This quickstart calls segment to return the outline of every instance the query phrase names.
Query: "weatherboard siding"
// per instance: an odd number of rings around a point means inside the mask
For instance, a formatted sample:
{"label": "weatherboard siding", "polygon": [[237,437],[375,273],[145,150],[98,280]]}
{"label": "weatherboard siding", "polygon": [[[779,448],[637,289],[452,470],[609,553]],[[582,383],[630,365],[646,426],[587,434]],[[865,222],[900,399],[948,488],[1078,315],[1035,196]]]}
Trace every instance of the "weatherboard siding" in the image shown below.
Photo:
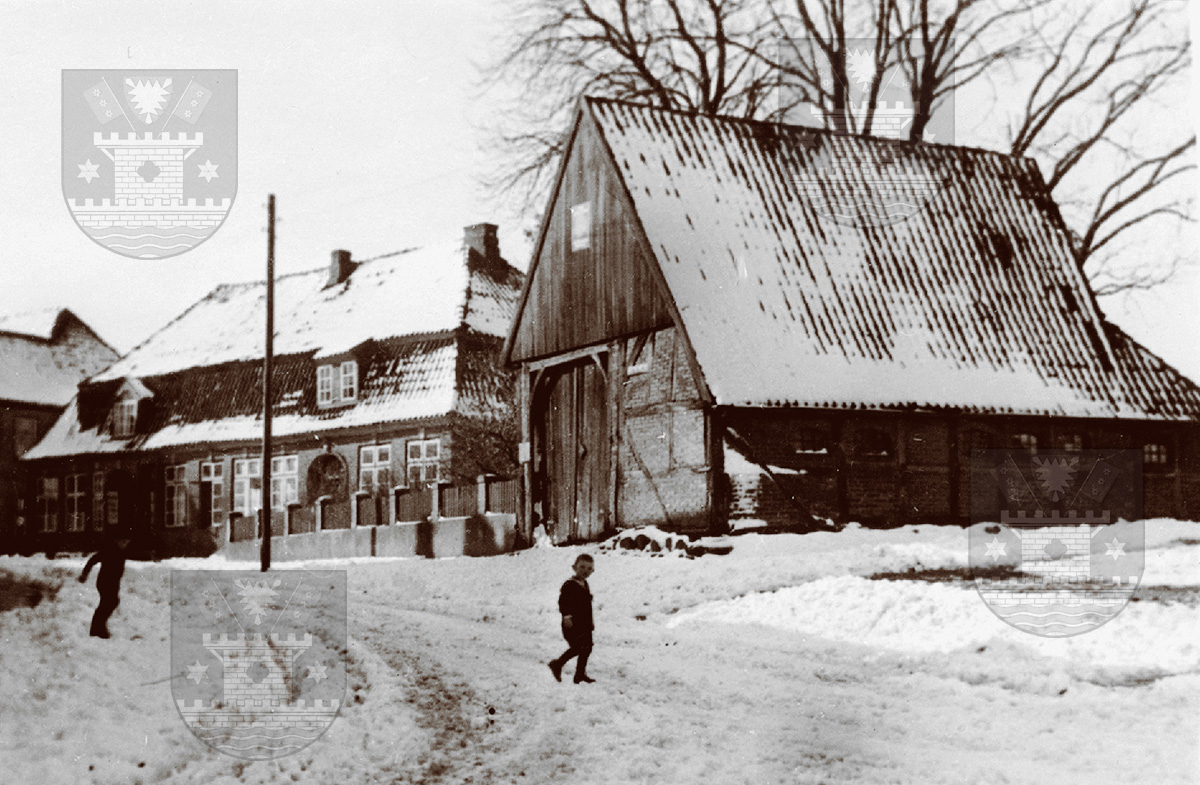
{"label": "weatherboard siding", "polygon": [[[651,259],[644,254],[634,220],[626,208],[620,182],[611,176],[606,154],[591,120],[583,117],[549,210],[544,235],[531,265],[531,278],[513,335],[511,361],[540,358],[670,324],[672,320]],[[571,207],[586,202],[591,205],[590,248],[571,251]]]}

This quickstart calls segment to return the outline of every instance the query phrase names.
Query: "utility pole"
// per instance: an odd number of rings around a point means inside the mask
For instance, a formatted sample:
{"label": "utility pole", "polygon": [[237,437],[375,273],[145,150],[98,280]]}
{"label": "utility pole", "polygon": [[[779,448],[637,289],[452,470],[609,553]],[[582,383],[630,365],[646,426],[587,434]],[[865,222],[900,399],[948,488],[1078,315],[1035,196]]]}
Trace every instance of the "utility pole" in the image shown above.
{"label": "utility pole", "polygon": [[268,198],[268,242],[266,288],[266,324],[265,351],[263,367],[263,439],[261,473],[262,481],[260,519],[262,523],[263,538],[261,548],[261,572],[270,570],[271,560],[272,521],[271,486],[272,426],[272,378],[274,311],[274,255],[275,233],[275,196],[271,193]]}

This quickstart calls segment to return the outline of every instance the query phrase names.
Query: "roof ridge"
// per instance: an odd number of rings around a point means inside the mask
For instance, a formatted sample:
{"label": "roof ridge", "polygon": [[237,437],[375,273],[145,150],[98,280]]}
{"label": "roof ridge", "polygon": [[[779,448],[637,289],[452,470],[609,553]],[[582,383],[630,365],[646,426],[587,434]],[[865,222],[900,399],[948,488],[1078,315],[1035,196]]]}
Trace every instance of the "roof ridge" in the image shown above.
{"label": "roof ridge", "polygon": [[829,129],[722,114],[706,114],[700,111],[671,108],[665,108],[623,99],[602,96],[584,95],[583,100],[589,104],[611,104],[675,115],[696,119],[708,119],[750,126],[780,128],[802,132],[808,132],[828,137],[854,139],[909,148],[926,147],[998,157],[1012,161],[1027,161],[1037,164],[1033,158],[975,146],[919,141],[903,140],[859,134],[843,134]]}

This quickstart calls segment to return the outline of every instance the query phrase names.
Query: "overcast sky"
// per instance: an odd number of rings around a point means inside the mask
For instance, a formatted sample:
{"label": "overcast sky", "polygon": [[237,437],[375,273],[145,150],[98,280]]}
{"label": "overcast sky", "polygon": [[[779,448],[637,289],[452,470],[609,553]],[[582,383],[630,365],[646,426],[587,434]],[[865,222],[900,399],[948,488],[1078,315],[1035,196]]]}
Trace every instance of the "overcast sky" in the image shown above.
{"label": "overcast sky", "polygon": [[[53,4],[1,0],[0,60],[7,76],[0,100],[6,139],[2,148],[4,185],[0,190],[0,259],[5,273],[0,291],[0,313],[63,305],[73,310],[119,351],[126,352],[222,282],[262,279],[265,265],[266,194],[274,191],[278,205],[277,272],[287,273],[326,265],[332,248],[348,248],[359,258],[452,238],[467,224],[486,221],[500,224],[503,255],[523,269],[531,251],[521,232],[520,217],[488,201],[474,178],[485,166],[480,128],[495,104],[478,93],[475,65],[492,55],[503,16],[499,6],[479,0],[331,4],[217,2],[189,3],[110,2]],[[60,176],[61,70],[68,69],[237,68],[239,84],[239,179],[235,203],[224,226],[208,242],[182,256],[156,261],[134,261],[99,247],[76,227],[63,201]],[[1200,379],[1200,344],[1195,329],[1200,302],[1200,272],[1194,267],[1163,289],[1132,298],[1100,301],[1110,318],[1196,379]]]}

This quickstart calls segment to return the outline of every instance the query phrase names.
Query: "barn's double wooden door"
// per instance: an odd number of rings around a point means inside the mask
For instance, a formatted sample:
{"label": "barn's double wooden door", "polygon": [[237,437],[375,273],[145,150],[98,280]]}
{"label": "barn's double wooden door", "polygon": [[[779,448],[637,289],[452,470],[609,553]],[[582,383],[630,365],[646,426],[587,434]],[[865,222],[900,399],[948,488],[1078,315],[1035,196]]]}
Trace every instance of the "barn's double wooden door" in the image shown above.
{"label": "barn's double wooden door", "polygon": [[542,515],[550,535],[556,543],[594,539],[609,528],[610,452],[606,370],[596,358],[546,369],[539,381],[533,416],[538,429],[538,468]]}

